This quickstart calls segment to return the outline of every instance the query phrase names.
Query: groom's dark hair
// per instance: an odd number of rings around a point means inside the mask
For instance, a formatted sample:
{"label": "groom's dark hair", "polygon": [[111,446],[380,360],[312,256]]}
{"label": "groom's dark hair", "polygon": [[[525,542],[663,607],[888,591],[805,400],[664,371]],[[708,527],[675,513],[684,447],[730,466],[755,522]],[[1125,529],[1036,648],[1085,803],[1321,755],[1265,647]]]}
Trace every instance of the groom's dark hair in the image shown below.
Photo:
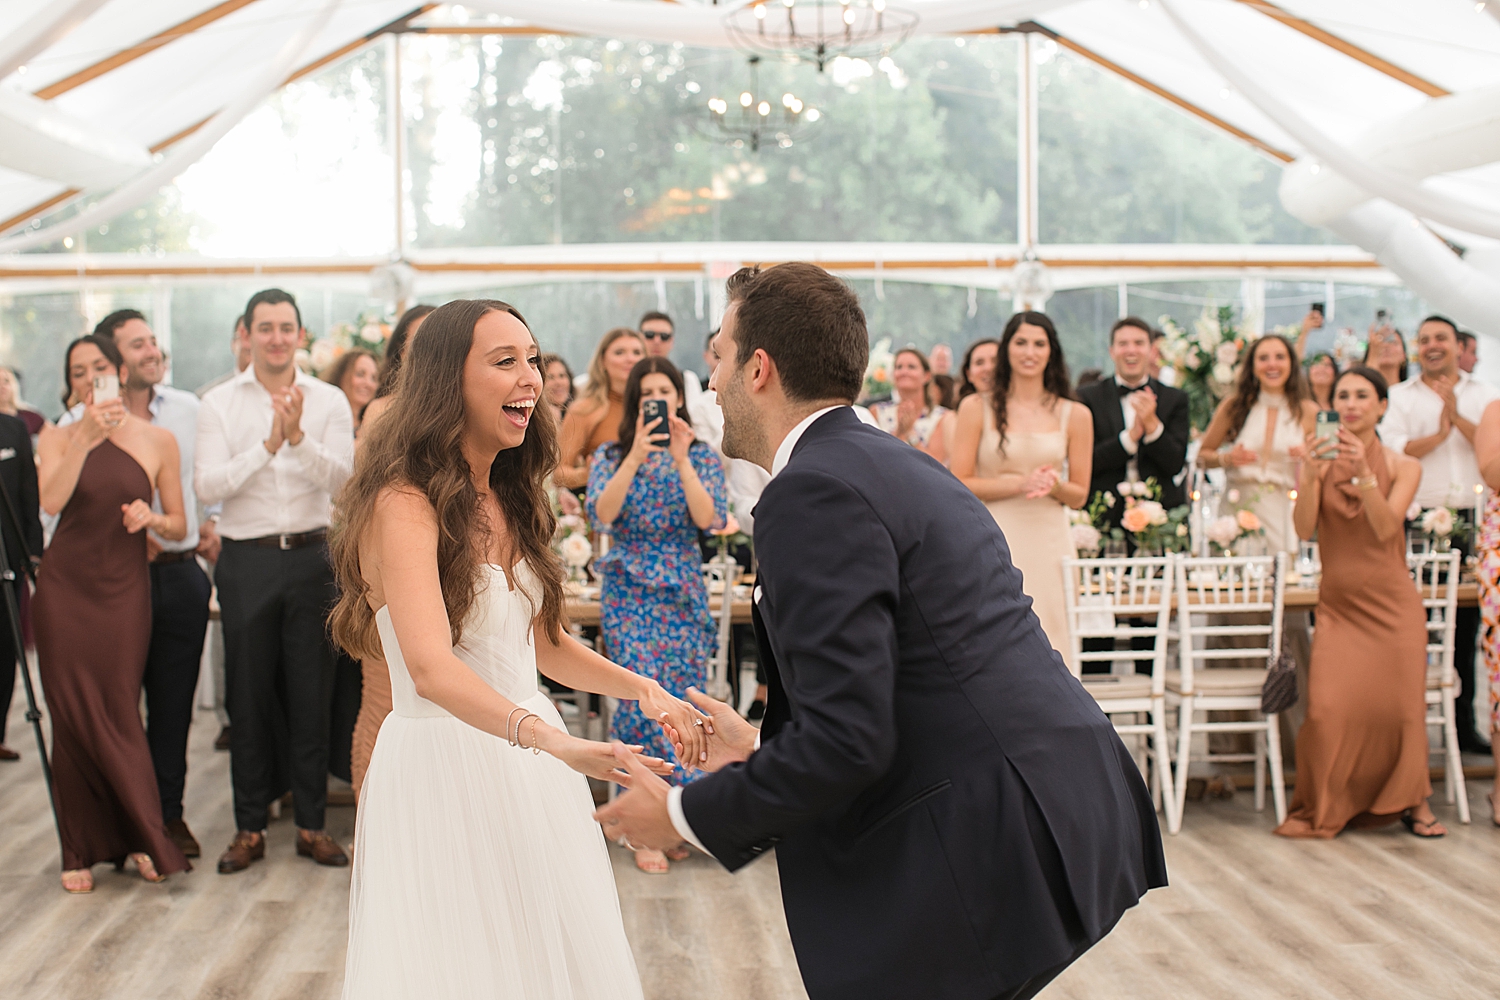
{"label": "groom's dark hair", "polygon": [[823,269],[809,263],[791,262],[764,269],[746,268],[727,279],[728,300],[737,307],[734,339],[737,345],[736,365],[744,366],[757,349],[764,350],[776,364],[785,393],[791,399],[804,402],[837,399],[853,403],[861,391],[869,350],[866,320],[856,295],[847,285]]}

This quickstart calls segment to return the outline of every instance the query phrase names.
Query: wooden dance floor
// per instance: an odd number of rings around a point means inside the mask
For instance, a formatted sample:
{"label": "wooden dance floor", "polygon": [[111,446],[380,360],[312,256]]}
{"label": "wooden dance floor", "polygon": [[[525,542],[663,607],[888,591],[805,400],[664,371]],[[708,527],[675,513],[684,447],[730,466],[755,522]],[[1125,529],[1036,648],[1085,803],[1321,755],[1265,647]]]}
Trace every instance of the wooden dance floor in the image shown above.
{"label": "wooden dance floor", "polygon": [[[1452,832],[1442,841],[1422,842],[1398,828],[1344,835],[1333,842],[1287,842],[1271,835],[1271,813],[1256,814],[1246,791],[1229,801],[1189,803],[1183,834],[1167,842],[1171,888],[1154,892],[1102,943],[1042,994],[1053,1000],[1125,1000],[1129,998],[1351,998],[1389,1000],[1500,996],[1500,952],[1495,947],[1495,914],[1500,912],[1500,830],[1490,825],[1486,781],[1469,787],[1475,823],[1463,828],[1437,795],[1434,807]],[[200,713],[193,729],[186,817],[205,848],[197,869],[156,887],[98,865],[94,894],[70,897],[59,887],[57,845],[32,737],[22,718],[19,690],[8,726],[8,743],[25,754],[21,763],[0,764],[0,996],[10,1000],[278,1000],[338,998],[342,985],[348,874],[294,857],[290,816],[272,823],[267,860],[236,876],[218,876],[213,863],[232,835],[227,754],[211,750],[217,727],[211,713]],[[626,925],[650,1000],[774,1000],[804,997],[780,910],[772,857],[732,877],[701,855],[660,877],[638,873],[626,852],[612,847]],[[343,842],[352,836],[353,809],[330,808],[329,829]]]}

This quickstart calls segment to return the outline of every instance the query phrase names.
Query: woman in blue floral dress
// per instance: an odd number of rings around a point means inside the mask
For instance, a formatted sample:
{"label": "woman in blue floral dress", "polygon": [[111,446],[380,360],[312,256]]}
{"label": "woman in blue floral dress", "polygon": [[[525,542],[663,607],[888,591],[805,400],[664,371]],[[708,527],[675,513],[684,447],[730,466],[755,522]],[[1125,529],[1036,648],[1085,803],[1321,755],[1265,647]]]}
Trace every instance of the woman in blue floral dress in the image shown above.
{"label": "woman in blue floral dress", "polygon": [[[724,524],[727,508],[724,473],[718,456],[710,446],[696,440],[685,408],[682,375],[665,358],[646,358],[633,367],[624,391],[623,414],[618,441],[602,444],[594,454],[587,489],[587,510],[596,530],[608,530],[612,537],[608,553],[595,562],[601,577],[601,628],[610,658],[626,668],[658,681],[666,690],[682,698],[688,686],[705,687],[709,662],[716,651],[716,633],[702,576],[698,531]],[[675,759],[657,721],[646,718],[635,702],[621,702],[613,718],[611,736],[628,744],[644,744],[651,755]],[[647,399],[662,399],[668,404],[670,441],[664,446],[655,442],[642,425],[641,406]],[[666,873],[669,856],[679,861],[686,853],[637,850],[636,865],[645,872]],[[688,772],[679,762],[670,781],[683,785],[704,772]]]}

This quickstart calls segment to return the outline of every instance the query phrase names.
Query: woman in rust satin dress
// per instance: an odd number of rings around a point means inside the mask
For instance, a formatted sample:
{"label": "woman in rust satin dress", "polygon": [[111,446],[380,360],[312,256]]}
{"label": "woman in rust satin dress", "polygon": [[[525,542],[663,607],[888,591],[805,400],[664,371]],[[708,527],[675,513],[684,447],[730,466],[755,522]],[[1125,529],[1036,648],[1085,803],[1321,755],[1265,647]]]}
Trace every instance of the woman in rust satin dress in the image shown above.
{"label": "woman in rust satin dress", "polygon": [[[148,882],[191,867],[165,830],[153,765],[138,708],[151,630],[151,607],[146,528],[170,540],[182,539],[186,531],[176,443],[170,432],[127,413],[120,399],[93,403],[94,375],[127,375],[112,342],[87,336],[69,346],[67,367],[70,383],[88,403],[80,419],[67,427],[45,429],[39,444],[40,497],[43,510],[61,515],[54,537],[42,560],[32,610],[41,679],[51,717],[54,782],[63,849],[63,886],[72,893],[92,890],[91,865],[111,861],[120,869],[128,856]],[[150,505],[154,492],[159,491],[164,513],[154,513]]]}
{"label": "woman in rust satin dress", "polygon": [[1418,461],[1384,447],[1374,429],[1386,410],[1386,384],[1377,371],[1357,366],[1337,377],[1332,396],[1341,421],[1337,452],[1308,436],[1309,454],[1337,455],[1331,461],[1311,459],[1303,464],[1294,518],[1299,536],[1319,541],[1323,568],[1306,697],[1307,715],[1296,739],[1296,789],[1287,819],[1275,832],[1288,837],[1331,838],[1348,826],[1374,826],[1400,819],[1415,836],[1437,837],[1446,832],[1429,809],[1428,737],[1425,722],[1426,618],[1404,559],[1404,517],[1422,474]]}

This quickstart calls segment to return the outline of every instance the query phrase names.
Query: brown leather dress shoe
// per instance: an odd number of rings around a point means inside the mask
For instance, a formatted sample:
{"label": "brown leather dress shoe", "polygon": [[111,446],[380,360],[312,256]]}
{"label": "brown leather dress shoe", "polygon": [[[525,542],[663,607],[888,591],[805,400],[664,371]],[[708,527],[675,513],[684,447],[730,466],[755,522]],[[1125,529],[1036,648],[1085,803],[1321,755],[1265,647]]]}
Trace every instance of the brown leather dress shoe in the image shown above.
{"label": "brown leather dress shoe", "polygon": [[4,745],[0,745],[0,761],[16,761],[20,759],[21,755],[17,752]]}
{"label": "brown leather dress shoe", "polygon": [[324,831],[315,832],[299,830],[296,842],[296,853],[301,856],[309,857],[319,864],[328,866],[343,867],[349,864],[349,858],[334,839]]}
{"label": "brown leather dress shoe", "polygon": [[166,822],[167,833],[187,858],[197,858],[201,856],[201,847],[182,818]]}
{"label": "brown leather dress shoe", "polygon": [[218,870],[220,874],[232,874],[248,868],[253,862],[263,859],[265,855],[265,838],[263,833],[247,831],[238,831],[234,839],[218,861]]}

